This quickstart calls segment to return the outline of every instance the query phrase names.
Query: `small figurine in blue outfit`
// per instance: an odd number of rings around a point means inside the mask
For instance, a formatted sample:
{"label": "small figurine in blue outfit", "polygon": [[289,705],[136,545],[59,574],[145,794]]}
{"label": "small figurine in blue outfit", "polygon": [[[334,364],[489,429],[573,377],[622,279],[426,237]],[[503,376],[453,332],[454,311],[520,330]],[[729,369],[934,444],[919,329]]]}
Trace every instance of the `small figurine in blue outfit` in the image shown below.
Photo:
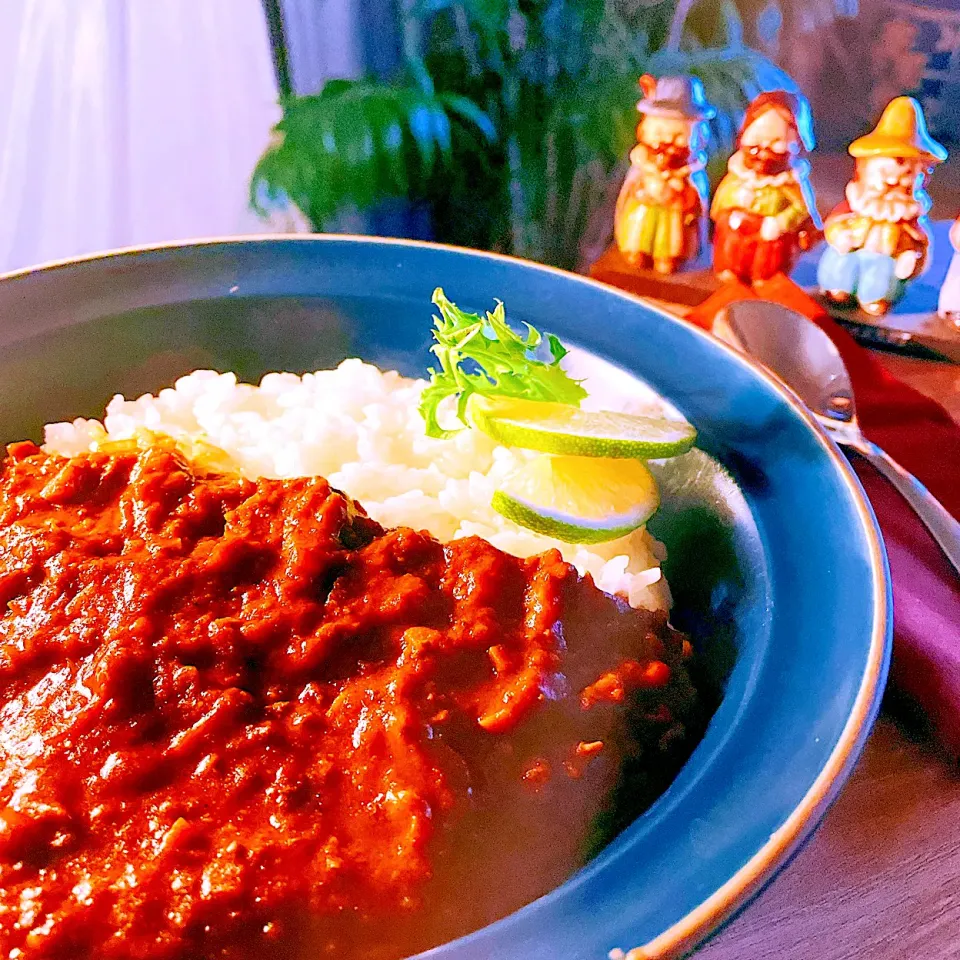
{"label": "small figurine in blue outfit", "polygon": [[883,316],[902,297],[908,281],[922,273],[928,263],[931,236],[926,214],[931,204],[923,186],[934,165],[946,159],[946,150],[929,135],[920,105],[911,97],[894,98],[886,107],[875,130],[850,144],[849,152],[856,160],[855,176],[846,186],[846,200],[835,208],[827,218],[823,229],[828,245],[820,260],[817,279],[823,293],[837,304],[857,304],[871,316]]}

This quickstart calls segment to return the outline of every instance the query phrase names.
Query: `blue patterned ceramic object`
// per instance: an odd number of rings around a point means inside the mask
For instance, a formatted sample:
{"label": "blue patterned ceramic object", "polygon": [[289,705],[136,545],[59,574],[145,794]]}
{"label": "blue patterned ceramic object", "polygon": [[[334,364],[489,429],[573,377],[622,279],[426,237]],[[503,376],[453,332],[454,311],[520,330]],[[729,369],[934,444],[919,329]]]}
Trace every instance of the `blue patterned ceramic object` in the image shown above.
{"label": "blue patterned ceramic object", "polygon": [[311,370],[353,355],[410,373],[422,373],[427,362],[431,292],[438,283],[465,309],[482,309],[501,296],[513,322],[528,321],[613,362],[652,386],[697,425],[703,452],[664,472],[665,502],[655,529],[672,550],[668,572],[676,597],[675,618],[696,636],[702,658],[718,670],[731,651],[724,698],[703,740],[668,792],[591,863],[550,894],[490,927],[428,953],[431,960],[605,960],[611,950],[644,947],[643,958],[677,957],[687,951],[755,894],[811,832],[855,762],[878,706],[889,654],[889,586],[885,560],[872,513],[847,462],[790,396],[749,361],[701,331],[592,281],[515,260],[435,246],[337,237],[212,242],[115,254],[8,276],[0,282],[0,442],[38,435],[43,422],[98,414],[113,393],[155,391],[189,369],[212,365],[253,379],[269,369]]}

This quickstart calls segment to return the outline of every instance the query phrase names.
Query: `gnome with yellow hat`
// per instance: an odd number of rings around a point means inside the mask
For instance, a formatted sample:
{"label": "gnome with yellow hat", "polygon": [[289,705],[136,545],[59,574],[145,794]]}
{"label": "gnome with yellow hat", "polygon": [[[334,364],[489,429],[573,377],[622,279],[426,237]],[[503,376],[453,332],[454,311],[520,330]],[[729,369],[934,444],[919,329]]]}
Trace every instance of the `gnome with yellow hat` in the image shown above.
{"label": "gnome with yellow hat", "polygon": [[828,245],[819,262],[818,279],[822,291],[833,301],[843,304],[857,302],[865,312],[875,316],[883,315],[902,297],[907,282],[921,273],[927,264],[931,239],[926,213],[930,203],[923,188],[932,167],[946,158],[946,150],[929,135],[920,105],[913,98],[902,96],[888,103],[874,131],[850,144],[849,153],[856,159],[855,176],[846,186],[846,198],[826,219],[824,231]]}

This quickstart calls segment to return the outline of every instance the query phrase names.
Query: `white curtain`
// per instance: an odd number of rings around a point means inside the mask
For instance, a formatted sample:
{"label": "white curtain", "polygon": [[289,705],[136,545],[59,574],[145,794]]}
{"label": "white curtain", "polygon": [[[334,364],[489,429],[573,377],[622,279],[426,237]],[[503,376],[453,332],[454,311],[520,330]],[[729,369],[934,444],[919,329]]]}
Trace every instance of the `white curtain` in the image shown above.
{"label": "white curtain", "polygon": [[360,19],[357,0],[281,0],[281,5],[293,85],[298,95],[315,93],[330,77],[356,77],[362,73],[362,53],[359,33]]}
{"label": "white curtain", "polygon": [[260,0],[0,0],[0,271],[119,246],[265,230],[247,206],[248,180],[279,113],[267,28]]}

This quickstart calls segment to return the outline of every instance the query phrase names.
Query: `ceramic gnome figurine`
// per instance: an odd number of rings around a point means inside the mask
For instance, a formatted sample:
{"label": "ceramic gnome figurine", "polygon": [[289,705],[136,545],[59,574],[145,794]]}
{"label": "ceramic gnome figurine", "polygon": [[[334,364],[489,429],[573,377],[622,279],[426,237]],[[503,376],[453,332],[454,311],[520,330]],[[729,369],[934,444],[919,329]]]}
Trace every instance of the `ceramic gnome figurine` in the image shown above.
{"label": "ceramic gnome figurine", "polygon": [[941,317],[955,325],[960,326],[960,215],[950,229],[950,240],[953,251],[951,263],[939,297],[938,312]]}
{"label": "ceramic gnome figurine", "polygon": [[923,187],[931,168],[946,158],[946,150],[929,136],[920,105],[911,97],[898,97],[887,105],[874,131],[854,141],[848,149],[856,162],[854,178],[846,185],[846,199],[830,213],[825,224],[826,248],[819,263],[818,282],[825,295],[837,303],[857,303],[868,315],[883,316],[902,295],[908,281],[923,272],[929,256],[930,234],[925,214],[930,204]]}
{"label": "ceramic gnome figurine", "polygon": [[637,127],[638,143],[630,153],[631,166],[618,197],[614,223],[616,246],[630,264],[654,269],[661,273],[672,273],[699,253],[706,222],[705,213],[709,189],[705,172],[706,122],[715,115],[715,110],[706,102],[700,80],[686,76],[665,77],[657,80],[647,74],[639,80],[643,97],[637,105],[641,118]]}
{"label": "ceramic gnome figurine", "polygon": [[819,223],[809,179],[809,165],[803,155],[814,147],[808,103],[801,97],[784,91],[771,91],[760,94],[748,107],[738,136],[737,150],[729,159],[727,171],[713,199],[711,216],[715,224],[714,247],[714,272],[725,282],[735,279],[747,284],[768,279],[778,273],[789,274],[800,254],[819,238]]}

